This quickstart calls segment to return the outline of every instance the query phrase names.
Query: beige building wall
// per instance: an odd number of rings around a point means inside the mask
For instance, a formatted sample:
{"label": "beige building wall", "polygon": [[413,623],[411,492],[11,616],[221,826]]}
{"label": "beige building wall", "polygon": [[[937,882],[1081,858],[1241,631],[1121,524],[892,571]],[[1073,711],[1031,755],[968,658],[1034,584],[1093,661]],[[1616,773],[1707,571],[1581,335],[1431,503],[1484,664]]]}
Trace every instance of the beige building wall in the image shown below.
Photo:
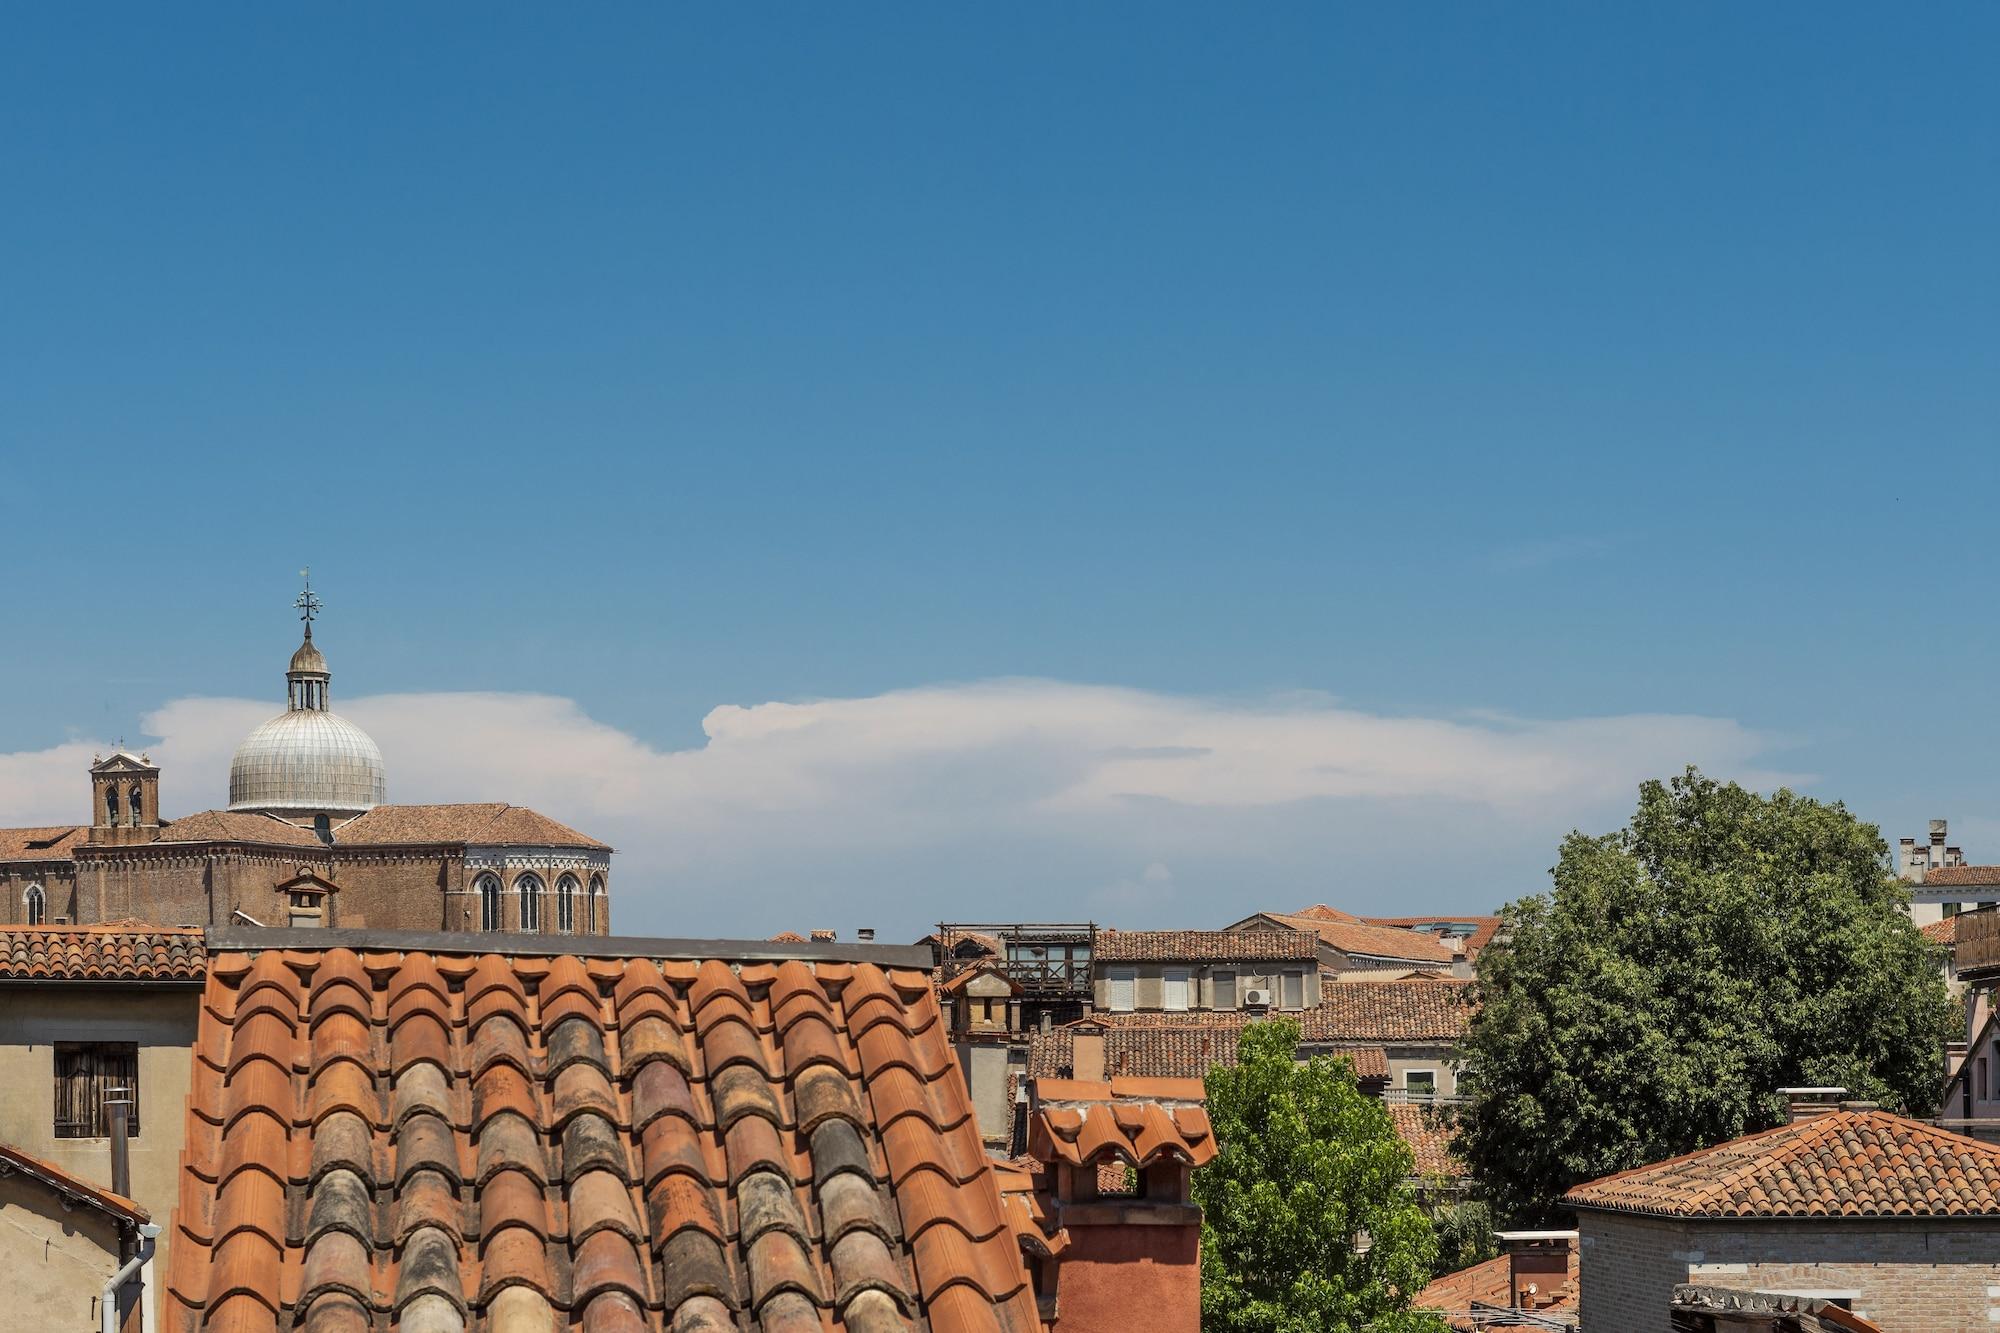
{"label": "beige building wall", "polygon": [[133,1042],[138,1045],[140,1134],[130,1142],[133,1199],[162,1227],[152,1273],[165,1275],[171,1234],[169,1219],[178,1196],[178,1175],[200,999],[198,987],[93,987],[71,982],[0,988],[0,1140],[103,1188],[110,1189],[109,1142],[105,1138],[57,1139],[54,1135],[54,1043],[74,1041]]}
{"label": "beige building wall", "polygon": [[2000,1326],[2000,1221],[1989,1219],[1834,1220],[1819,1222],[1699,1223],[1581,1210],[1580,1317],[1582,1327],[1668,1333],[1673,1285],[1692,1282],[1746,1290],[1853,1294],[1853,1311],[1888,1330],[1923,1330],[1927,1333],[1970,1333]]}
{"label": "beige building wall", "polygon": [[1454,1097],[1457,1093],[1455,1072],[1452,1067],[1453,1049],[1447,1046],[1426,1047],[1422,1046],[1396,1045],[1385,1047],[1390,1073],[1389,1088],[1395,1092],[1407,1087],[1407,1075],[1413,1071],[1429,1071],[1434,1074],[1436,1095]]}
{"label": "beige building wall", "polygon": [[[1284,974],[1288,972],[1301,974],[1305,1008],[1314,1008],[1321,1002],[1321,980],[1318,966],[1307,959],[1289,963],[1237,963],[1207,962],[1186,964],[1151,962],[1101,962],[1093,968],[1093,1006],[1099,1012],[1117,1012],[1111,1008],[1111,975],[1116,969],[1131,968],[1135,974],[1135,1011],[1162,1011],[1165,1001],[1165,974],[1170,968],[1190,973],[1190,1010],[1242,1009],[1244,992],[1251,989],[1268,990],[1273,996],[1274,1010],[1282,1008]],[[1234,1002],[1228,1002],[1218,991],[1216,983],[1219,974],[1235,977]]]}
{"label": "beige building wall", "polygon": [[[97,1333],[101,1327],[99,1303],[103,1287],[120,1266],[118,1222],[94,1207],[78,1204],[65,1209],[60,1195],[40,1180],[18,1172],[0,1177],[0,1278],[5,1284],[5,1308],[0,1313],[0,1328],[41,1333]],[[125,1326],[134,1329],[139,1321],[131,1318]]]}

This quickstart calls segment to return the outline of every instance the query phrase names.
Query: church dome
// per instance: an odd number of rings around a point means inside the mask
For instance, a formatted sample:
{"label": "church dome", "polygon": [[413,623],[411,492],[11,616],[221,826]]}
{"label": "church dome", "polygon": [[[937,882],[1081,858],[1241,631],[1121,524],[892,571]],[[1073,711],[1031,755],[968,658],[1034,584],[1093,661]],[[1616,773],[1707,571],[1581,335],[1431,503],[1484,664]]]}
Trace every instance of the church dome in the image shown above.
{"label": "church dome", "polygon": [[362,729],[329,710],[330,673],[325,658],[312,639],[312,621],[320,606],[308,587],[298,602],[306,622],[305,637],[288,664],[288,709],[257,727],[237,748],[231,763],[229,808],[294,817],[317,814],[358,815],[385,801],[384,763],[378,746]]}
{"label": "church dome", "polygon": [[236,749],[230,768],[230,810],[264,810],[278,815],[318,813],[359,814],[385,801],[384,763],[378,746],[361,728],[328,710],[299,708],[280,714],[257,727]]}

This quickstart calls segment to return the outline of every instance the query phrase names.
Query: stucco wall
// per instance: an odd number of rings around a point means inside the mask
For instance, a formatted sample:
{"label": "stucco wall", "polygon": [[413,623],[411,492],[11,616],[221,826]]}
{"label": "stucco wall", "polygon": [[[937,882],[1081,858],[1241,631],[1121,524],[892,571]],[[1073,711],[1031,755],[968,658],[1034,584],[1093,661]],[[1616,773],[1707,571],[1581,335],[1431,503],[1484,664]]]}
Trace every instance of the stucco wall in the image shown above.
{"label": "stucco wall", "polygon": [[109,1140],[54,1138],[54,1043],[60,1041],[130,1041],[138,1044],[140,1134],[129,1144],[134,1198],[162,1228],[153,1273],[165,1274],[171,1234],[169,1219],[178,1195],[178,1174],[200,994],[196,988],[93,988],[67,984],[0,988],[0,1140],[103,1187],[110,1187]]}
{"label": "stucco wall", "polygon": [[1093,1005],[1099,1011],[1110,1012],[1110,969],[1131,968],[1135,972],[1135,1011],[1161,1011],[1165,1001],[1164,976],[1170,966],[1190,972],[1190,1010],[1217,1009],[1216,973],[1234,974],[1236,978],[1235,1002],[1223,1008],[1241,1009],[1243,993],[1249,989],[1270,990],[1275,1002],[1282,1002],[1281,974],[1289,971],[1303,973],[1305,1008],[1315,1007],[1321,1002],[1320,977],[1315,964],[1304,961],[1288,964],[1256,963],[1229,964],[1225,963],[1184,964],[1103,962],[1093,969]]}
{"label": "stucco wall", "polygon": [[[95,1333],[100,1327],[99,1299],[104,1284],[120,1266],[118,1229],[114,1219],[89,1206],[62,1207],[61,1197],[40,1181],[19,1173],[0,1177],[0,1274],[5,1276],[5,1309],[0,1314],[0,1327],[42,1333]],[[125,1327],[136,1328],[139,1319],[131,1318]]]}
{"label": "stucco wall", "polygon": [[1736,1223],[1677,1222],[1584,1210],[1581,1214],[1580,1317],[1584,1328],[1669,1330],[1668,1303],[1675,1283],[1696,1282],[1753,1290],[1855,1291],[1854,1311],[1889,1329],[1918,1329],[1939,1333],[1993,1329],[2000,1318],[2000,1282],[2000,1222],[1859,1221]]}
{"label": "stucco wall", "polygon": [[1454,1056],[1453,1048],[1446,1046],[1431,1046],[1399,1045],[1385,1047],[1390,1073],[1389,1088],[1398,1090],[1405,1087],[1405,1075],[1412,1070],[1432,1070],[1436,1077],[1436,1090],[1439,1095],[1448,1096],[1456,1094],[1456,1075],[1450,1063]]}

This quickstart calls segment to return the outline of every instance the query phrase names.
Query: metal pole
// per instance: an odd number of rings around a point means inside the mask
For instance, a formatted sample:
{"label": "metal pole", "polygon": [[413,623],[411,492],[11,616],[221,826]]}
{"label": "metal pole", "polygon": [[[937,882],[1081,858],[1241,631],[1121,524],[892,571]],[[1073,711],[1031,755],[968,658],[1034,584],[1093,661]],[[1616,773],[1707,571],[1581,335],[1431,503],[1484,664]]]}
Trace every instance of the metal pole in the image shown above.
{"label": "metal pole", "polygon": [[132,1104],[128,1096],[130,1088],[107,1088],[106,1093],[113,1094],[102,1103],[109,1119],[111,1191],[125,1198],[131,1198],[128,1122],[128,1111]]}

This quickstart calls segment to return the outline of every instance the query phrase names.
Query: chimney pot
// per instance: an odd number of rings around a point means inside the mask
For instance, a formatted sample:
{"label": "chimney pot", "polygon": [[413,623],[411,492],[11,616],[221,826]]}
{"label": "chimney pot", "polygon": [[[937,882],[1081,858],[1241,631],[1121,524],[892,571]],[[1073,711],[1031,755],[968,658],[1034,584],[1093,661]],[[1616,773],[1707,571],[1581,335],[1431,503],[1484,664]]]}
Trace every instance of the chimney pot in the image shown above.
{"label": "chimney pot", "polygon": [[856,931],[857,940],[861,942],[872,942],[875,938],[876,931],[872,928],[861,928]]}
{"label": "chimney pot", "polygon": [[837,932],[830,929],[814,929],[809,932],[810,941],[816,943],[830,943],[837,941]]}

